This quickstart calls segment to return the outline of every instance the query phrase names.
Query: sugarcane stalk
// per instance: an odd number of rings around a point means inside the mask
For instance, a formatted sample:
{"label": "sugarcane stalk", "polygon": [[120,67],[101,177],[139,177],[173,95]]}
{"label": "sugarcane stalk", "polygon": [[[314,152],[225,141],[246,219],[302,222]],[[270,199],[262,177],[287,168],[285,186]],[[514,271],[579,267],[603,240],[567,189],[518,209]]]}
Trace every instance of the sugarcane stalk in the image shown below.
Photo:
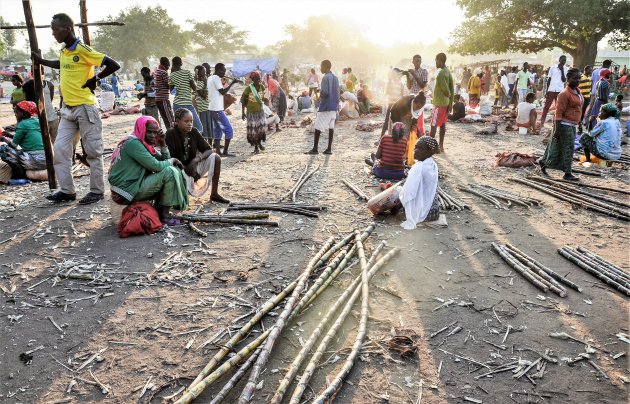
{"label": "sugarcane stalk", "polygon": [[251,203],[243,202],[232,202],[228,205],[231,207],[248,207],[257,206],[261,209],[266,209],[269,207],[284,207],[314,211],[321,211],[326,210],[326,206],[316,205],[312,205],[299,202],[294,203],[292,202],[255,202]]}
{"label": "sugarcane stalk", "polygon": [[290,207],[276,206],[270,206],[254,205],[248,206],[236,205],[234,206],[230,206],[226,209],[229,211],[240,210],[255,210],[263,208],[269,210],[298,214],[309,217],[317,218],[319,215],[312,211],[304,209]]}
{"label": "sugarcane stalk", "polygon": [[491,196],[484,193],[479,192],[474,189],[467,187],[460,186],[459,189],[465,192],[467,192],[475,195],[487,200],[493,204],[499,209],[502,209],[502,206],[499,201],[495,198]]}
{"label": "sugarcane stalk", "polygon": [[292,188],[284,195],[278,200],[281,201],[293,194],[293,192],[298,185],[298,183],[299,185],[306,174],[308,170],[309,165],[307,163],[304,170],[298,179],[294,184]]}
{"label": "sugarcane stalk", "polygon": [[[251,330],[263,317],[271,311],[287,296],[295,289],[298,284],[298,280],[294,280],[278,294],[272,297],[265,302],[256,313],[241,329],[230,338],[213,357],[198,375],[188,388],[189,390],[207,376],[219,363]],[[205,346],[205,343],[200,346]]]}
{"label": "sugarcane stalk", "polygon": [[260,352],[262,348],[258,347],[254,353],[250,356],[244,364],[242,364],[238,370],[230,379],[224,386],[221,390],[212,400],[209,404],[218,404],[222,402],[226,397],[229,393],[254,363]]}
{"label": "sugarcane stalk", "polygon": [[630,221],[630,216],[628,215],[616,213],[610,209],[612,207],[604,208],[583,200],[579,200],[561,193],[556,192],[549,188],[540,185],[534,182],[524,180],[517,178],[510,178],[510,180],[526,185],[553,196],[561,200],[581,206],[586,209],[607,215],[621,220]]}
{"label": "sugarcane stalk", "polygon": [[[307,387],[308,383],[314,372],[319,361],[324,354],[328,345],[337,335],[338,331],[351,311],[354,304],[362,292],[361,284],[362,275],[357,277],[354,281],[329,309],[314,331],[306,344],[312,346],[319,336],[323,333],[324,329],[340,307],[345,303],[345,305],[333,324],[320,342],[317,348],[302,374],[290,400],[290,404],[299,404],[302,396]],[[395,248],[390,251],[373,265],[368,273],[368,279],[371,279],[400,249]]]}
{"label": "sugarcane stalk", "polygon": [[361,313],[358,331],[353,347],[342,368],[325,391],[320,394],[313,403],[322,404],[332,396],[340,388],[343,381],[350,372],[358,355],[367,331],[367,327],[369,308],[369,283],[366,258],[363,245],[360,234],[357,230],[355,233],[355,242],[357,246],[361,270],[361,292],[362,296]]}
{"label": "sugarcane stalk", "polygon": [[342,182],[352,191],[358,196],[360,200],[368,201],[369,198],[357,187],[356,186],[345,179],[342,179]]}
{"label": "sugarcane stalk", "polygon": [[[286,374],[279,384],[275,394],[271,400],[271,403],[280,403],[287,389],[297,373],[300,366],[323,331],[323,326],[318,326],[309,338],[303,345],[301,350],[296,357],[288,369]],[[324,318],[321,320],[320,325],[327,324],[332,316],[354,291],[361,280],[361,277],[357,277],[352,283],[329,309]],[[371,268],[374,264],[378,255],[385,245],[381,242],[376,248],[367,264],[367,268]]]}
{"label": "sugarcane stalk", "polygon": [[488,186],[477,186],[471,185],[472,188],[485,193],[496,198],[503,199],[507,201],[511,201],[522,206],[528,208],[534,205],[538,205],[540,201],[532,200],[529,198],[522,198],[519,196],[506,192],[507,191],[498,190]]}
{"label": "sugarcane stalk", "polygon": [[[588,184],[580,182],[579,186],[589,188],[619,193],[623,194],[630,195],[630,191],[625,190],[617,188],[613,188],[607,187]],[[561,179],[557,179],[545,178],[550,181],[556,183],[560,183],[575,184],[575,182],[565,180]],[[538,176],[528,176],[525,178],[538,181],[538,178],[543,178]]]}
{"label": "sugarcane stalk", "polygon": [[174,404],[188,404],[200,395],[207,387],[226,374],[235,366],[239,364],[248,357],[265,342],[271,332],[270,328],[257,338],[239,351],[239,352],[232,356],[213,372],[197,383],[186,391],[183,396],[178,399]]}
{"label": "sugarcane stalk", "polygon": [[600,265],[598,262],[594,261],[589,257],[576,251],[567,246],[564,246],[573,256],[580,260],[594,269],[618,283],[624,287],[630,289],[630,282],[625,277],[621,276],[607,267]]}
{"label": "sugarcane stalk", "polygon": [[572,170],[573,172],[585,175],[601,177],[602,176],[601,172],[595,172],[593,171],[576,168],[572,168]]}
{"label": "sugarcane stalk", "polygon": [[262,350],[251,372],[247,383],[239,399],[239,404],[249,403],[253,396],[259,375],[266,363],[277,339],[284,327],[295,306],[298,301],[298,296],[302,291],[312,271],[323,255],[332,246],[334,238],[330,237],[324,244],[318,253],[313,257],[300,277],[297,285],[285,305],[285,307],[272,328],[270,336],[266,339]]}
{"label": "sugarcane stalk", "polygon": [[507,244],[503,247],[508,250],[509,253],[526,266],[533,272],[549,283],[551,291],[557,294],[561,297],[566,297],[566,289],[561,285],[552,277],[546,272],[539,267],[531,258],[520,251],[513,250],[509,244]]}
{"label": "sugarcane stalk", "polygon": [[[595,196],[591,193],[589,193],[574,187],[570,187],[566,185],[558,183],[546,178],[535,176],[529,176],[526,178],[530,179],[547,184],[554,188],[587,196],[592,198]],[[617,200],[607,198],[603,196],[597,195],[597,199],[603,201],[607,202],[623,207],[630,208],[630,204],[627,204]]]}
{"label": "sugarcane stalk", "polygon": [[260,225],[266,225],[274,227],[278,227],[279,223],[275,221],[261,220],[249,219],[233,218],[213,217],[209,217],[190,215],[171,215],[172,218],[184,221],[188,221],[208,223],[229,224],[237,224]]}
{"label": "sugarcane stalk", "polygon": [[189,223],[187,224],[190,229],[191,230],[195,233],[201,237],[207,237],[208,233],[200,229],[191,222],[187,222]]}
{"label": "sugarcane stalk", "polygon": [[316,171],[318,171],[320,166],[318,165],[315,169],[310,171],[295,188],[292,193],[292,201],[295,202],[297,197],[297,194],[301,188]]}
{"label": "sugarcane stalk", "polygon": [[180,216],[191,217],[195,217],[215,219],[265,219],[270,217],[269,212],[251,212],[249,213],[240,213],[225,215],[227,214],[220,215],[200,214],[194,213],[196,214],[187,214],[185,213]]}
{"label": "sugarcane stalk", "polygon": [[569,287],[581,293],[582,292],[582,288],[576,284],[559,274],[544,265],[538,261],[528,256],[516,247],[511,244],[507,243],[506,246],[508,248],[513,252],[514,252],[528,258],[532,264],[537,266],[540,269],[546,272],[546,273],[557,281],[563,283]]}
{"label": "sugarcane stalk", "polygon": [[526,267],[521,264],[516,260],[503,248],[497,244],[493,242],[492,245],[494,249],[504,260],[507,263],[515,270],[536,287],[545,292],[548,292],[549,288],[548,284],[539,281]]}
{"label": "sugarcane stalk", "polygon": [[625,271],[620,267],[585,248],[578,245],[577,251],[589,257],[596,262],[602,266],[604,266],[613,270],[620,275],[630,280],[630,274]]}
{"label": "sugarcane stalk", "polygon": [[563,248],[558,249],[558,253],[584,270],[594,276],[628,296],[630,296],[630,290],[592,267],[570,253],[572,252],[565,247],[561,247]]}

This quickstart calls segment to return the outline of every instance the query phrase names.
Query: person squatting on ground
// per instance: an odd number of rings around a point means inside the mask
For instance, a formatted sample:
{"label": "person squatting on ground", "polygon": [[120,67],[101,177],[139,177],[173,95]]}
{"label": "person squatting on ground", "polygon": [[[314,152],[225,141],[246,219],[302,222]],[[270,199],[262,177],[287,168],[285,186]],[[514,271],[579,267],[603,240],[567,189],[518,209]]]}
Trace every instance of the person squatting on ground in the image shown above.
{"label": "person squatting on ground", "polygon": [[578,69],[572,68],[567,73],[567,87],[558,95],[554,126],[551,140],[547,146],[546,150],[543,157],[539,162],[543,174],[547,175],[546,168],[564,171],[564,180],[576,181],[580,179],[572,174],[572,167],[574,147],[576,135],[576,130],[580,117],[584,99],[578,88],[581,74]]}
{"label": "person squatting on ground", "polygon": [[46,169],[46,158],[44,152],[44,146],[35,103],[31,101],[21,101],[14,107],[14,111],[17,122],[15,133],[13,138],[5,137],[0,137],[0,141],[7,144],[0,146],[0,160],[7,164],[0,165],[0,181],[5,183],[10,179],[22,179],[27,178],[26,171],[31,170],[42,170]]}
{"label": "person squatting on ground", "polygon": [[385,134],[380,139],[376,153],[371,155],[371,159],[366,159],[366,163],[373,167],[372,172],[376,178],[391,180],[400,180],[405,177],[404,164],[407,153],[407,143],[408,139],[405,135],[405,125],[401,122],[395,122],[392,127],[391,134]]}
{"label": "person squatting on ground", "polygon": [[580,143],[582,147],[587,161],[591,161],[591,154],[600,159],[609,160],[618,160],[621,156],[622,150],[621,146],[622,136],[622,131],[619,119],[621,113],[614,103],[608,103],[601,106],[600,120],[590,132],[585,134],[580,137]]}
{"label": "person squatting on ground", "polygon": [[250,145],[254,146],[254,153],[258,154],[260,150],[266,150],[262,144],[266,139],[266,128],[267,128],[265,116],[263,109],[263,103],[262,98],[265,88],[261,81],[261,77],[259,73],[255,71],[250,74],[252,82],[245,89],[242,95],[241,101],[242,107],[242,119],[247,121],[247,140]]}
{"label": "person squatting on ground", "polygon": [[[100,201],[104,195],[102,123],[94,91],[98,81],[113,73],[121,67],[116,61],[84,44],[75,36],[73,20],[67,14],[57,14],[52,17],[51,27],[53,36],[58,43],[65,43],[58,60],[44,60],[38,52],[32,52],[34,63],[60,70],[60,90],[63,95],[63,102],[57,136],[54,143],[54,166],[59,186],[58,191],[45,197],[52,202],[72,201],[76,199],[75,186],[71,170],[73,150],[78,140],[77,131],[80,136],[90,169],[90,192],[80,200],[79,204],[88,204]],[[106,66],[98,75],[94,75],[94,66]]]}
{"label": "person squatting on ground", "polygon": [[447,56],[443,53],[438,53],[435,58],[436,66],[439,69],[433,94],[433,103],[434,107],[430,119],[431,124],[430,137],[435,138],[437,128],[439,128],[439,146],[440,152],[444,152],[444,141],[448,116],[452,108],[454,96],[454,83],[450,72],[445,64]]}
{"label": "person squatting on ground", "polygon": [[518,104],[517,109],[516,126],[521,127],[528,128],[528,132],[535,134],[537,133],[536,122],[537,124],[537,112],[534,103],[536,97],[534,93],[531,92],[526,95],[525,100]]}
{"label": "person squatting on ground", "polygon": [[[133,133],[120,140],[112,153],[109,177],[109,182],[113,201],[120,204],[128,204],[141,201],[155,201],[161,222],[169,224],[176,224],[169,217],[170,209],[185,210],[188,206],[188,193],[185,179],[182,172],[183,166],[179,160],[171,157],[163,134],[157,121],[152,117],[144,115],[136,120]],[[154,147],[159,145],[159,151]]]}
{"label": "person squatting on ground", "polygon": [[165,135],[166,142],[170,155],[180,161],[184,167],[183,173],[189,195],[195,197],[202,197],[210,187],[210,200],[225,203],[230,203],[218,193],[218,187],[221,170],[221,159],[219,155],[213,152],[212,147],[193,125],[193,117],[189,110],[181,109],[175,112],[175,126],[168,130]]}
{"label": "person squatting on ground", "polygon": [[192,92],[197,90],[193,75],[190,71],[182,68],[183,63],[181,57],[175,56],[172,60],[171,74],[168,77],[168,82],[170,90],[176,89],[176,94],[173,103],[173,110],[176,111],[181,108],[188,109],[193,115],[195,129],[196,127],[199,132],[203,132],[203,125],[202,125],[197,112],[192,103]]}
{"label": "person squatting on ground", "polygon": [[328,60],[321,61],[320,70],[323,75],[320,88],[320,102],[314,125],[315,132],[314,135],[314,144],[312,149],[305,154],[318,154],[318,145],[320,136],[322,131],[328,130],[328,147],[323,153],[328,155],[332,154],[332,147],[335,123],[337,119],[339,104],[339,83],[338,79],[331,71],[332,63]]}
{"label": "person squatting on ground", "polygon": [[[223,157],[230,156],[228,149],[233,135],[233,129],[224,111],[225,109],[224,97],[238,80],[234,78],[227,88],[224,87],[221,79],[225,76],[226,70],[224,63],[216,63],[214,74],[208,78],[207,84],[209,101],[209,109],[211,118],[213,146]],[[225,134],[225,142],[222,153],[220,147],[220,141]]]}

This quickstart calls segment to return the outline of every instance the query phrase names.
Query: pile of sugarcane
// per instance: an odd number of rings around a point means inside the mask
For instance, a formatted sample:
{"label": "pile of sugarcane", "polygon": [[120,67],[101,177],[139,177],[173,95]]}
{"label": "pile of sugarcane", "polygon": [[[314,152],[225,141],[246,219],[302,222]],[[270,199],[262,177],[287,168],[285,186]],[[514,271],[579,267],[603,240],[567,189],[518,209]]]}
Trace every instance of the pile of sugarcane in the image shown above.
{"label": "pile of sugarcane", "polygon": [[[189,403],[220,378],[234,370],[234,374],[210,403],[218,403],[224,400],[240,379],[250,372],[247,384],[239,396],[238,403],[248,403],[252,401],[260,376],[279,337],[288,324],[313,302],[348,265],[356,254],[359,258],[361,273],[328,310],[285,374],[271,402],[280,402],[297,373],[301,365],[326,329],[330,321],[334,319],[334,324],[328,329],[307,365],[291,398],[291,403],[299,403],[309,381],[329,343],[339,337],[339,330],[360,294],[362,303],[359,328],[352,350],[342,369],[314,402],[322,403],[333,396],[340,387],[357,357],[365,336],[368,317],[368,282],[373,276],[398,250],[394,248],[382,257],[377,259],[384,245],[377,246],[366,263],[363,243],[374,230],[375,225],[371,224],[362,233],[356,230],[335,244],[332,237],[325,242],[317,254],[311,259],[303,273],[281,292],[264,303],[247,323],[227,341],[219,344],[221,348],[208,363],[176,403]],[[254,337],[255,328],[263,319],[274,324]],[[282,305],[281,313],[270,317],[269,312]],[[306,285],[313,276],[317,276],[308,289]],[[235,353],[228,357],[229,352]]]}
{"label": "pile of sugarcane", "polygon": [[462,201],[456,198],[449,194],[440,187],[438,185],[438,197],[441,209],[444,210],[462,211],[465,209],[471,210],[470,206],[467,205]]}
{"label": "pile of sugarcane", "polygon": [[585,248],[579,246],[575,249],[564,245],[563,247],[558,249],[558,253],[568,260],[602,281],[628,296],[630,296],[630,274],[618,266],[606,260],[600,256],[592,252]]}
{"label": "pile of sugarcane", "polygon": [[[485,185],[467,184],[469,185],[460,185],[458,189],[476,195],[492,203],[499,209],[508,209],[512,204],[512,203],[523,206],[527,208],[534,206],[539,206],[543,203],[539,200],[525,196],[514,194],[510,192]],[[505,201],[505,207],[502,203],[501,200]]]}
{"label": "pile of sugarcane", "polygon": [[506,263],[527,280],[542,291],[547,292],[551,291],[561,297],[565,297],[567,293],[566,289],[561,283],[581,293],[582,288],[539,262],[509,243],[502,245],[491,243],[494,249]]}
{"label": "pile of sugarcane", "polygon": [[593,211],[626,221],[630,221],[630,205],[624,202],[601,196],[595,196],[591,193],[579,189],[578,186],[570,186],[547,178],[536,176],[528,176],[527,179],[517,178],[510,178],[510,180],[529,186],[556,198]]}
{"label": "pile of sugarcane", "polygon": [[189,214],[173,215],[170,217],[187,222],[196,222],[220,224],[236,224],[259,225],[263,225],[276,227],[280,224],[275,221],[268,220],[270,215],[268,212],[253,212],[251,213],[243,214],[217,215],[194,213]]}
{"label": "pile of sugarcane", "polygon": [[276,203],[272,202],[253,202],[251,203],[239,202],[237,203],[230,203],[228,208],[226,210],[230,211],[239,210],[270,210],[302,215],[315,218],[319,217],[318,212],[326,209],[325,207],[317,205],[311,205],[299,203],[279,202]]}
{"label": "pile of sugarcane", "polygon": [[296,202],[298,192],[301,188],[312,175],[319,169],[319,165],[313,170],[309,171],[309,164],[306,164],[304,170],[296,182],[290,190],[278,200],[281,201],[290,197],[292,202]]}

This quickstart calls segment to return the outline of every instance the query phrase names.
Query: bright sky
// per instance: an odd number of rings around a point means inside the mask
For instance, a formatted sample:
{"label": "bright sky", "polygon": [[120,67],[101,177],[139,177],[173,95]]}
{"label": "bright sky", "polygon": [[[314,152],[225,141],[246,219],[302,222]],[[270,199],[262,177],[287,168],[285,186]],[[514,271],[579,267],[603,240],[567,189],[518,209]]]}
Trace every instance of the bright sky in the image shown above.
{"label": "bright sky", "polygon": [[[166,9],[176,22],[186,28],[186,19],[195,19],[200,21],[222,19],[242,29],[250,32],[249,42],[261,47],[273,44],[284,38],[284,27],[289,24],[301,24],[311,15],[332,15],[362,27],[367,38],[381,45],[388,45],[398,42],[420,42],[431,43],[440,38],[447,40],[451,31],[463,20],[463,12],[450,0],[244,0],[220,2],[215,0],[206,1],[194,0],[138,0],[131,2],[127,0],[88,0],[88,17],[90,21],[100,20],[110,14],[114,15],[133,4],[143,7],[159,5]],[[78,0],[31,0],[35,24],[48,24],[53,14],[63,12],[69,14],[76,22],[80,22]],[[0,0],[0,13],[4,18],[12,23],[24,20],[22,0]],[[39,45],[44,51],[54,44],[49,30],[38,30]]]}

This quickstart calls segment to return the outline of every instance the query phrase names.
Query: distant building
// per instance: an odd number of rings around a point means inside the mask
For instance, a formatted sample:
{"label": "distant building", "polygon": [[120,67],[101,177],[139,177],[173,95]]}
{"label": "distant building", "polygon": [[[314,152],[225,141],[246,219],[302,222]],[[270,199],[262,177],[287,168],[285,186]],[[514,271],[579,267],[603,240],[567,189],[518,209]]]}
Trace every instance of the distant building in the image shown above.
{"label": "distant building", "polygon": [[608,59],[613,61],[613,66],[615,65],[624,66],[622,65],[630,66],[630,50],[619,51],[609,50],[598,50],[595,65],[601,65],[604,60]]}

